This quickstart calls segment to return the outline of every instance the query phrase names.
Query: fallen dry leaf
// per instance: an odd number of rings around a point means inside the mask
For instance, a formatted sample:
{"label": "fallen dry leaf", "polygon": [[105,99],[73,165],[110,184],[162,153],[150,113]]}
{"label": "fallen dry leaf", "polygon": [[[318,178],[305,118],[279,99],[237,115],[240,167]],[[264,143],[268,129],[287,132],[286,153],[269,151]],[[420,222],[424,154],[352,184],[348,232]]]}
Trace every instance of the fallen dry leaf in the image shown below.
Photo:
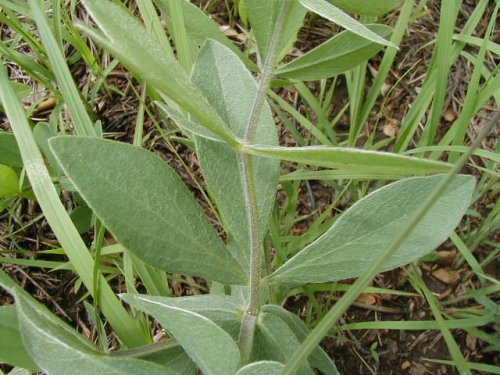
{"label": "fallen dry leaf", "polygon": [[457,271],[446,268],[440,268],[438,269],[432,273],[433,277],[446,284],[450,284],[454,283],[460,279],[460,273]]}
{"label": "fallen dry leaf", "polygon": [[373,294],[362,294],[358,297],[357,302],[360,303],[367,305],[375,305],[377,304],[378,296]]}
{"label": "fallen dry leaf", "polygon": [[411,362],[407,360],[403,362],[401,366],[402,371],[403,370],[406,370],[411,367]]}

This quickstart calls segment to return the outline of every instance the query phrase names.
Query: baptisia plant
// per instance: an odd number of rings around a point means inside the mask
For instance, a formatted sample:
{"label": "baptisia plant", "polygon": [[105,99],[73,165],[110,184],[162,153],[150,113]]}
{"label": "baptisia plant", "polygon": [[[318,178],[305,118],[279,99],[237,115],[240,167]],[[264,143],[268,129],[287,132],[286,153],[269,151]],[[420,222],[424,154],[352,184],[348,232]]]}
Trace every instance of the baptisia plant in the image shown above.
{"label": "baptisia plant", "polygon": [[[467,155],[454,165],[390,153],[329,146],[281,147],[267,96],[273,80],[317,80],[345,72],[369,58],[384,47],[397,48],[386,39],[392,30],[384,25],[362,25],[340,10],[345,1],[305,0],[244,1],[257,43],[258,66],[239,50],[198,8],[185,1],[157,1],[173,28],[179,59],[175,58],[155,28],[143,25],[123,7],[109,0],[83,0],[83,4],[97,26],[78,24],[78,28],[146,84],[159,109],[189,137],[199,162],[206,186],[227,239],[222,241],[199,204],[174,170],[157,155],[134,145],[103,139],[99,129],[82,116],[77,136],[53,136],[44,151],[67,188],[79,194],[94,213],[104,234],[108,230],[123,248],[124,256],[132,258],[147,287],[148,294],[129,292],[118,296],[133,310],[130,316],[120,305],[80,237],[63,219],[66,215],[18,101],[1,69],[2,99],[15,134],[31,185],[49,222],[80,277],[124,347],[120,351],[104,352],[42,307],[2,272],[0,283],[16,297],[16,308],[2,308],[17,355],[12,354],[12,364],[53,374],[115,374],[208,374],[218,375],[338,373],[332,360],[317,344],[377,273],[415,262],[445,241],[456,227],[470,203],[475,182],[471,176],[457,174]],[[316,166],[358,177],[398,180],[372,192],[352,205],[321,235],[294,254],[275,254],[266,240],[280,177],[280,160]],[[280,297],[293,287],[357,278],[356,282],[311,333],[299,317],[280,306]],[[347,29],[315,49],[285,64],[281,62],[291,47],[308,11],[314,12]],[[165,272],[205,278],[210,289],[209,294],[175,298],[168,295]],[[143,313],[153,317],[166,331],[169,338],[152,345],[150,329],[139,323]],[[52,36],[36,0],[31,0],[31,9],[47,46]],[[399,1],[384,1],[382,9],[374,8],[375,16],[393,9]],[[189,40],[193,43],[181,49],[181,40]],[[183,27],[174,27],[180,13]],[[152,2],[139,2],[144,8]]]}

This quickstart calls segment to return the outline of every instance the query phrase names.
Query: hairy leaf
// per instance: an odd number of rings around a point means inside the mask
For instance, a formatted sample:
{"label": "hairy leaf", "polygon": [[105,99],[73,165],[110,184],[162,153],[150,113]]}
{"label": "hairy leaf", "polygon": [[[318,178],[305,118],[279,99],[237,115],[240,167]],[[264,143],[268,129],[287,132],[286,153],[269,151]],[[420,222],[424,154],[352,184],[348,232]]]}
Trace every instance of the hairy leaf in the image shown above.
{"label": "hairy leaf", "polygon": [[123,300],[140,310],[155,317],[177,340],[195,363],[200,367],[204,374],[211,375],[233,375],[240,366],[240,352],[233,338],[208,318],[183,308],[177,307],[164,300],[158,301],[146,296],[128,294],[122,296]]}
{"label": "hairy leaf", "polygon": [[[244,307],[237,298],[226,295],[204,295],[185,297],[175,297],[177,298],[143,295],[139,295],[142,299],[151,303],[158,303],[167,305],[173,308],[178,308],[192,312],[203,316],[209,319],[229,333],[233,337],[237,337],[240,329],[240,317]],[[123,294],[122,298],[135,298],[127,294]]]}
{"label": "hairy leaf", "polygon": [[[290,329],[295,335],[299,342],[303,342],[310,332],[306,325],[298,316],[278,305],[263,305],[261,311],[272,314],[280,318]],[[308,359],[310,365],[318,369],[326,375],[338,375],[339,373],[329,356],[319,345],[311,354]]]}
{"label": "hairy leaf", "polygon": [[[319,46],[278,69],[275,73],[281,77],[302,80],[318,80],[331,77],[349,70],[366,61],[383,48],[380,44],[372,42],[350,31],[345,31],[336,35]],[[368,29],[383,37],[389,36],[392,30],[390,27],[383,25],[367,25]]]}
{"label": "hairy leaf", "polygon": [[0,306],[0,362],[27,369],[37,370],[38,366],[33,361],[30,357],[25,348],[19,330],[16,308],[13,306]]}
{"label": "hairy leaf", "polygon": [[107,227],[126,248],[148,263],[169,272],[192,274],[229,284],[244,283],[246,276],[235,260],[231,256],[209,223],[203,211],[187,188],[178,176],[169,166],[153,153],[127,144],[94,138],[65,136],[51,139],[50,145],[62,169],[85,200]]}
{"label": "hairy leaf", "polygon": [[51,374],[66,374],[70,368],[71,374],[81,375],[88,374],[136,374],[143,373],[163,375],[171,373],[167,368],[145,361],[129,358],[112,358],[99,353],[95,347],[88,343],[75,331],[45,309],[22,294],[15,292],[20,330],[25,347],[38,366],[45,372]]}
{"label": "hairy leaf", "polygon": [[187,73],[181,66],[177,60],[165,53],[154,37],[134,18],[118,5],[106,0],[81,0],[98,26],[102,33],[83,25],[79,25],[88,35],[117,58],[129,69],[143,79],[170,97],[182,107],[192,113],[200,123],[214,133],[227,141],[235,143],[234,137],[197,87],[190,81]]}
{"label": "hairy leaf", "polygon": [[319,15],[360,36],[377,43],[398,48],[392,43],[379,36],[341,10],[332,4],[325,0],[299,0],[301,4],[309,10]]}
{"label": "hairy leaf", "polygon": [[[244,138],[257,93],[257,83],[241,61],[228,49],[216,41],[208,41],[200,52],[193,70],[192,79],[208,99],[225,123],[230,124],[231,130],[238,138]],[[196,137],[196,148],[201,168],[210,192],[215,199],[226,229],[240,246],[237,256],[243,266],[248,265],[250,226],[246,200],[245,185],[242,168],[241,156],[228,145],[201,137]],[[272,159],[255,157],[253,164],[255,185],[260,221],[260,234],[264,236],[272,210],[279,174],[279,163]],[[278,145],[277,130],[269,107],[266,102],[262,109],[255,138],[257,142],[269,145]]]}
{"label": "hairy leaf", "polygon": [[[443,177],[439,176],[407,178],[388,185],[374,192],[357,202],[342,215],[329,230],[282,266],[268,278],[272,283],[300,284],[325,282],[357,277],[364,273],[375,259],[390,245],[394,238],[402,230],[413,213],[440,182]],[[473,176],[459,175],[422,220],[415,228],[402,247],[379,272],[392,269],[415,261],[440,245],[455,229],[470,203],[475,184]]]}
{"label": "hairy leaf", "polygon": [[262,361],[249,364],[240,369],[235,375],[280,375],[281,371],[284,367],[284,365],[278,362],[270,361]]}
{"label": "hairy leaf", "polygon": [[352,148],[331,147],[323,146],[293,147],[285,147],[254,145],[247,145],[242,148],[243,152],[261,156],[266,156],[272,158],[330,168],[337,168],[358,173],[375,173],[388,175],[392,176],[397,175],[414,175],[438,173],[446,172],[451,168],[450,164],[419,158],[409,157],[397,154]]}
{"label": "hairy leaf", "polygon": [[347,12],[363,15],[376,17],[381,16],[389,12],[397,7],[401,2],[401,0],[372,0],[368,5],[365,0],[329,0],[331,3]]}
{"label": "hairy leaf", "polygon": [[[245,5],[253,32],[256,40],[261,62],[264,62],[268,54],[269,46],[281,8],[285,2],[284,0],[245,0]],[[297,1],[293,1],[290,5],[292,7],[286,20],[286,26],[283,31],[281,39],[278,43],[277,54],[280,59],[288,53],[297,39],[297,34],[302,26],[304,18],[307,12],[305,8]]]}

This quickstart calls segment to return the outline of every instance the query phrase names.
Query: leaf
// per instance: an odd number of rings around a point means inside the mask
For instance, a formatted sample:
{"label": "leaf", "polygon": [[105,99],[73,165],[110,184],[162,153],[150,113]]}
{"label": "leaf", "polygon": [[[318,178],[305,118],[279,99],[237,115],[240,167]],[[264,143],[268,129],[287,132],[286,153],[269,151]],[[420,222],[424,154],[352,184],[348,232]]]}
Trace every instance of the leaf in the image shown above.
{"label": "leaf", "polygon": [[169,369],[173,375],[197,375],[197,368],[193,361],[189,357],[180,345],[175,339],[168,339],[169,343],[165,342],[161,342],[162,348],[161,350],[154,350],[150,353],[141,357],[141,359],[161,365]]}
{"label": "leaf", "polygon": [[161,325],[173,335],[192,359],[206,375],[233,375],[240,366],[240,352],[232,337],[213,322],[204,316],[176,306],[164,301],[159,301],[147,296],[128,294],[121,296],[123,300],[139,310],[151,315],[160,322]]}
{"label": "leaf", "polygon": [[51,139],[49,143],[60,165],[69,179],[85,200],[107,227],[126,248],[148,263],[169,272],[196,275],[229,284],[245,283],[246,275],[231,256],[205,216],[203,211],[179,177],[169,166],[153,153],[127,144],[94,138],[65,136]]}
{"label": "leaf", "polygon": [[[325,42],[314,49],[276,70],[276,75],[286,78],[302,80],[318,80],[331,77],[349,70],[362,63],[368,60],[384,47],[380,44],[372,42],[349,31],[344,31]],[[383,25],[367,25],[368,29],[381,36],[386,37],[390,35],[392,31],[390,27]]]}
{"label": "leaf", "polygon": [[[252,353],[252,361],[263,360],[270,360],[285,363],[294,353],[299,348],[300,344],[293,331],[289,328],[287,324],[278,317],[272,314],[261,312],[258,317]],[[305,363],[299,372],[300,375],[313,375],[314,373],[310,368],[308,363]]]}
{"label": "leaf", "polygon": [[38,366],[45,372],[51,374],[66,374],[71,368],[71,374],[80,375],[96,373],[109,374],[136,374],[143,373],[163,375],[170,373],[167,368],[145,361],[129,358],[112,358],[99,353],[96,349],[75,331],[39,305],[15,290],[16,303],[20,330],[26,349]]}
{"label": "leaf", "polygon": [[[193,69],[192,80],[203,92],[224,122],[230,124],[232,133],[243,140],[258,90],[256,81],[238,57],[218,42],[209,41],[203,46]],[[247,266],[250,246],[249,217],[247,213],[245,186],[242,167],[241,155],[232,149],[229,145],[200,137],[196,137],[196,146],[199,162],[209,190],[215,199],[221,214],[225,228],[240,246],[238,256],[242,265]],[[261,240],[265,234],[274,202],[275,194],[279,176],[279,162],[266,158],[254,158],[254,178],[260,221]],[[277,129],[269,106],[265,103],[262,109],[255,137],[256,141],[268,145],[278,145]]]}
{"label": "leaf", "polygon": [[[364,273],[375,259],[390,245],[394,238],[402,230],[413,213],[439,183],[444,176],[439,176],[409,178],[395,182],[373,192],[356,203],[343,214],[325,234],[304,249],[273,273],[268,279],[273,283],[299,284],[327,282],[357,277]],[[415,261],[440,245],[453,231],[460,221],[470,203],[475,184],[473,176],[459,175],[413,231],[399,251],[387,263],[380,272],[392,269]]]}
{"label": "leaf", "polygon": [[[298,316],[278,305],[263,305],[261,311],[275,315],[283,321],[295,335],[299,342],[303,342],[310,332],[310,331],[306,325]],[[338,375],[339,373],[329,356],[319,345],[311,354],[308,359],[310,365],[316,368],[326,375]]]}
{"label": "leaf", "polygon": [[16,310],[14,306],[0,306],[0,362],[27,369],[38,370],[37,366],[30,357],[25,348],[19,331],[17,315]]}
{"label": "leaf", "polygon": [[0,132],[0,163],[14,168],[23,168],[23,162],[21,156],[14,134],[5,132]]}
{"label": "leaf", "polygon": [[401,2],[401,0],[372,0],[369,4],[369,6],[367,6],[366,0],[328,0],[336,6],[347,12],[368,16],[378,17],[383,15],[389,12],[397,7]]}
{"label": "leaf", "polygon": [[20,193],[19,186],[19,182],[18,177],[15,171],[11,168],[5,165],[0,164],[0,198],[8,198],[16,196]]}
{"label": "leaf", "polygon": [[284,365],[278,362],[270,361],[262,361],[249,364],[240,369],[235,375],[280,375],[281,371],[284,367]]}
{"label": "leaf", "polygon": [[[164,304],[174,308],[178,308],[198,314],[207,318],[222,328],[236,339],[240,330],[241,317],[244,307],[237,298],[226,295],[211,295],[204,295],[185,297],[175,297],[177,298],[143,295],[139,295],[142,299],[154,304]],[[134,295],[122,294],[122,298],[133,298]]]}
{"label": "leaf", "polygon": [[398,175],[413,175],[439,173],[445,172],[452,168],[450,164],[419,158],[409,157],[391,153],[351,148],[320,146],[296,147],[286,147],[254,145],[246,145],[241,148],[241,151],[255,155],[266,156],[272,158],[330,168],[337,168],[358,173],[373,173],[386,174],[391,176]]}
{"label": "leaf", "polygon": [[[245,0],[245,5],[253,32],[256,40],[261,62],[264,62],[267,56],[270,43],[280,11],[284,3],[284,0]],[[305,8],[297,1],[293,1],[286,21],[286,26],[283,31],[281,39],[278,43],[277,52],[278,59],[284,57],[291,49],[297,38],[297,34],[303,24],[304,18],[307,12]]]}
{"label": "leaf", "polygon": [[113,55],[131,71],[150,84],[173,99],[182,107],[193,114],[202,125],[223,139],[232,144],[237,143],[227,126],[220,118],[194,83],[189,80],[189,76],[176,59],[166,54],[156,40],[141,24],[118,5],[106,0],[83,0],[82,2],[103,33],[82,24],[78,26],[95,41]]}
{"label": "leaf", "polygon": [[317,14],[362,37],[385,46],[389,46],[397,48],[397,46],[381,37],[370,30],[365,26],[351,17],[335,6],[324,0],[299,0],[301,4],[309,10]]}

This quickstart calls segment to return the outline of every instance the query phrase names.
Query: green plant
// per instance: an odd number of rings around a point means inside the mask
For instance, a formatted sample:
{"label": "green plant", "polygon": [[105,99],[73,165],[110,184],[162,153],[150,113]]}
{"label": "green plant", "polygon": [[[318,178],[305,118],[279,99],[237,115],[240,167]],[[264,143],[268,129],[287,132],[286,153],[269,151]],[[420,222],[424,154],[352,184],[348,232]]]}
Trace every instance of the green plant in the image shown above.
{"label": "green plant", "polygon": [[[164,13],[176,47],[177,60],[162,32],[152,1],[137,1],[146,28],[119,2],[88,0],[82,1],[98,28],[79,23],[78,28],[127,67],[149,89],[160,110],[183,130],[196,152],[207,188],[227,237],[225,242],[218,236],[203,211],[175,171],[154,154],[141,148],[140,122],[134,146],[105,139],[87,113],[69,73],[58,44],[36,0],[30,0],[31,16],[35,19],[61,92],[68,105],[77,135],[55,136],[38,144],[4,69],[0,69],[1,100],[13,129],[25,169],[38,202],[76,272],[93,297],[94,321],[99,326],[101,310],[125,348],[111,353],[97,347],[47,311],[0,271],[0,284],[16,297],[16,311],[2,306],[0,313],[8,317],[6,328],[20,350],[17,357],[4,358],[12,364],[57,374],[67,372],[70,365],[72,373],[194,373],[199,369],[205,374],[311,374],[317,369],[328,375],[338,373],[333,362],[317,344],[377,273],[417,261],[450,237],[472,200],[476,180],[471,176],[457,174],[488,131],[484,131],[455,164],[392,153],[328,146],[279,147],[277,133],[267,96],[274,78],[294,80],[320,79],[351,71],[354,65],[362,64],[384,46],[397,47],[383,38],[391,33],[386,25],[363,26],[338,8],[359,9],[354,2],[315,0],[244,1],[257,44],[258,67],[211,24],[209,19],[189,2],[157,1],[158,8]],[[369,193],[350,207],[317,238],[291,252],[277,253],[274,258],[266,244],[280,176],[280,160],[328,168],[327,173],[359,178],[399,180]],[[295,287],[354,278],[358,280],[312,331],[299,318],[278,305],[277,296]],[[288,52],[308,9],[347,29],[318,48],[289,63],[277,66]],[[120,242],[125,276],[138,271],[150,294],[138,294],[132,283],[120,298],[132,308],[132,315],[123,308],[109,285],[100,258],[107,249],[101,244],[106,230]],[[95,241],[90,253],[60,201],[52,179],[61,182],[66,178],[66,188],[79,194],[96,216]],[[201,296],[172,298],[165,289],[166,273],[191,275],[207,279],[211,294]],[[144,314],[153,316],[172,337],[153,345]],[[396,1],[385,1],[381,9],[375,8],[370,16],[382,14],[396,7]],[[454,359],[461,370],[469,371],[460,350],[453,350]],[[349,145],[359,136],[360,124],[349,135]],[[249,69],[259,69],[260,76],[257,83]],[[52,167],[48,171],[39,147]],[[101,333],[101,347],[106,348],[105,333]],[[438,323],[445,326],[439,314]]]}

